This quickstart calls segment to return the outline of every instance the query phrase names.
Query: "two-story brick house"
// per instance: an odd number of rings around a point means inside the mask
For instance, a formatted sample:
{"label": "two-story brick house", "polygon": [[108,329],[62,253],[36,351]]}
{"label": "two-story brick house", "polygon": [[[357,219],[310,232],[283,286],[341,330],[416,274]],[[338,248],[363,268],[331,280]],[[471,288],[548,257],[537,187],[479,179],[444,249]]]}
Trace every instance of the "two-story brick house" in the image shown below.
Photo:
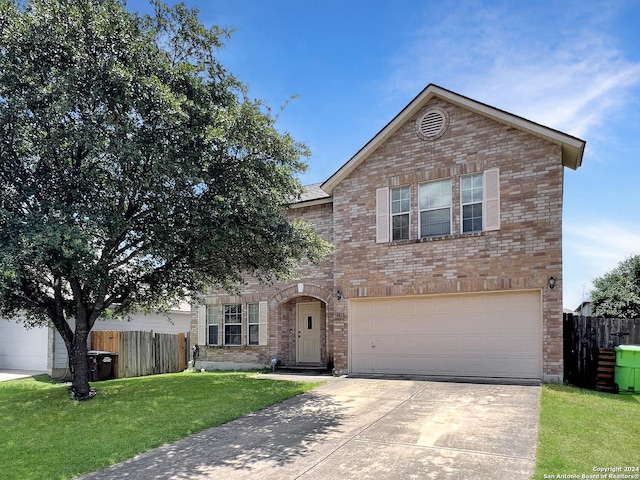
{"label": "two-story brick house", "polygon": [[310,221],[322,237],[333,243],[336,251],[319,265],[302,264],[297,279],[286,284],[264,285],[249,280],[238,296],[209,291],[193,309],[192,337],[200,346],[200,361],[212,368],[266,366],[273,355],[281,365],[333,365],[335,373],[390,374],[562,381],[562,207],[564,167],[579,168],[586,142],[430,84],[369,142],[323,184],[309,186],[305,197],[289,207],[290,215]]}

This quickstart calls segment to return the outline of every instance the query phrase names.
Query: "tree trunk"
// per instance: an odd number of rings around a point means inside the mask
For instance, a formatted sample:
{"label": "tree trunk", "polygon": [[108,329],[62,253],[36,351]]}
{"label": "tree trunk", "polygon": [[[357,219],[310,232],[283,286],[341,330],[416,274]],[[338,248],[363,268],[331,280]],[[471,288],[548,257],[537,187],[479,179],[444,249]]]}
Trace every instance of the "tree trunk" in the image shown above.
{"label": "tree trunk", "polygon": [[76,327],[71,350],[69,350],[69,363],[72,375],[72,384],[70,388],[70,394],[74,400],[89,400],[95,397],[96,393],[90,386],[90,371],[87,342],[89,332],[86,326],[86,320],[83,322],[79,317],[76,321]]}

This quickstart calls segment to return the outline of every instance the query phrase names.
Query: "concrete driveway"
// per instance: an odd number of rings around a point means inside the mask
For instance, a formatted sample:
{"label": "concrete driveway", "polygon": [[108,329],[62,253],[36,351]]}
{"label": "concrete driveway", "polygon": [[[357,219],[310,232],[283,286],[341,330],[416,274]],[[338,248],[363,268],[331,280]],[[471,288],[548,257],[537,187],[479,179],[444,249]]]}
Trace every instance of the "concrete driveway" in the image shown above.
{"label": "concrete driveway", "polygon": [[394,479],[529,479],[534,469],[540,387],[528,386],[476,384],[387,379],[341,378],[328,378],[326,384],[310,392],[242,418],[152,451],[108,469],[88,475],[85,479],[304,479],[312,480],[323,479]]}
{"label": "concrete driveway", "polygon": [[7,381],[22,379],[45,373],[41,371],[17,370],[0,370],[0,382]]}

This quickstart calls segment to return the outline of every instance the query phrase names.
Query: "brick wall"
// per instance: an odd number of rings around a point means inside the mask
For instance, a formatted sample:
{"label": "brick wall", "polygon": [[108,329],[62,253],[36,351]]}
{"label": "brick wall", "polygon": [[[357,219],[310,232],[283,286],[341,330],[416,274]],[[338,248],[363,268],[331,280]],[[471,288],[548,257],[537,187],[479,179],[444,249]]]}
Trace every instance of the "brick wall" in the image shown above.
{"label": "brick wall", "polygon": [[[539,289],[543,292],[544,334],[543,371],[547,376],[562,375],[561,240],[562,192],[563,172],[560,146],[491,120],[435,98],[403,126],[333,190],[335,262],[334,266],[336,287],[343,289],[347,298],[528,289]],[[500,168],[501,230],[470,234],[460,234],[460,176]],[[444,178],[453,178],[453,236],[418,242],[418,218],[417,189],[419,183]],[[378,187],[411,186],[411,241],[376,244],[375,192]],[[445,134],[435,141],[424,141],[416,135],[415,121],[432,105],[447,111],[450,124]],[[336,366],[346,368],[346,349],[348,320],[346,310],[343,317],[335,319]],[[547,286],[550,275],[558,279],[558,286],[552,291]]]}
{"label": "brick wall", "polygon": [[[333,363],[332,337],[326,334],[333,329],[333,305],[335,300],[333,285],[333,258],[329,255],[317,266],[304,259],[290,281],[283,283],[262,284],[253,278],[247,278],[237,295],[230,295],[226,292],[213,289],[207,292],[199,299],[201,303],[234,304],[243,304],[243,343],[246,343],[246,304],[268,301],[268,344],[264,346],[203,346],[204,340],[198,339],[197,324],[197,305],[192,307],[191,338],[196,340],[200,347],[200,360],[206,363],[208,368],[216,368],[216,364],[222,364],[230,368],[252,364],[257,366],[268,365],[271,356],[276,355],[281,363],[290,365],[295,362],[296,304],[305,301],[321,300],[321,314],[324,320],[321,329],[321,357],[324,362]],[[333,220],[331,203],[289,209],[289,216],[293,219],[301,218],[308,222],[321,237],[331,242],[333,237]]]}
{"label": "brick wall", "polygon": [[[295,278],[283,284],[261,285],[248,278],[237,303],[269,300],[269,347],[206,349],[208,359],[253,357],[262,360],[274,354],[288,361],[295,355],[295,343],[290,331],[295,320],[295,306],[298,301],[313,299],[322,300],[325,315],[323,360],[334,363],[338,372],[346,371],[348,358],[348,298],[375,297],[536,289],[542,293],[543,329],[543,372],[546,379],[560,379],[562,375],[562,269],[561,233],[563,169],[560,146],[438,99],[433,99],[333,189],[333,202],[290,210],[291,218],[303,218],[314,226],[320,235],[334,244],[336,253],[317,265],[303,262]],[[460,177],[492,168],[500,169],[501,229],[469,234],[460,234]],[[452,177],[452,236],[419,241],[417,191],[419,183]],[[411,190],[411,241],[376,244],[375,192],[379,187],[409,186]],[[416,133],[415,121],[432,105],[441,108],[449,117],[448,130],[436,140],[422,140]],[[207,298],[232,303],[223,292],[210,292]],[[557,287],[552,290],[547,287],[550,276],[557,278]],[[345,300],[336,300],[336,288],[343,291]]]}

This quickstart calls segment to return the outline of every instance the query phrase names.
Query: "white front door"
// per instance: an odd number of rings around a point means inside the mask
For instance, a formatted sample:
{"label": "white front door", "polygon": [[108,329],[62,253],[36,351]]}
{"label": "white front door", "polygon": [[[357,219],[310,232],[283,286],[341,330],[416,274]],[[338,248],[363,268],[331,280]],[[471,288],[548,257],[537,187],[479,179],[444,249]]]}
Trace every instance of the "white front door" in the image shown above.
{"label": "white front door", "polygon": [[320,333],[321,311],[321,306],[320,302],[311,302],[309,303],[299,303],[297,306],[297,352],[296,359],[298,363],[319,363],[321,356],[321,337]]}

